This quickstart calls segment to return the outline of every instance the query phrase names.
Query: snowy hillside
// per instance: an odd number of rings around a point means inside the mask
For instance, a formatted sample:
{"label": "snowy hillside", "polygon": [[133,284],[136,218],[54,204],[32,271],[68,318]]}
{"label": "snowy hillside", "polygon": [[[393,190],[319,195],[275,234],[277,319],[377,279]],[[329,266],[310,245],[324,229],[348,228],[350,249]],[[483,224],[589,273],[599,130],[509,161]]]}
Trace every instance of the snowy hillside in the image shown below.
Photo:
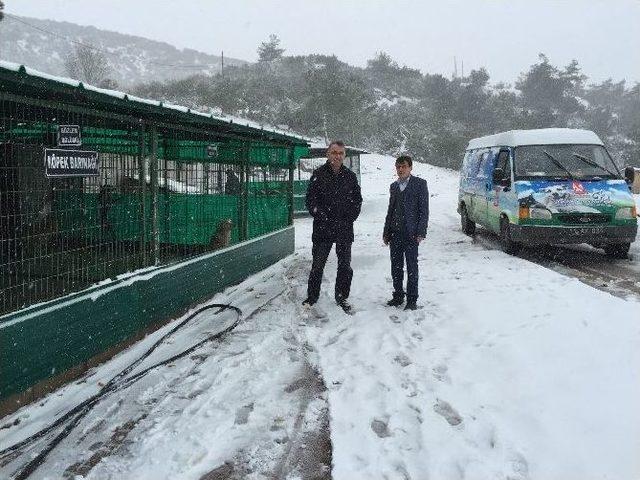
{"label": "snowy hillside", "polygon": [[[0,46],[0,59],[26,65],[32,68],[54,75],[67,76],[64,65],[65,56],[74,50],[73,40],[98,47],[105,54],[110,66],[110,78],[114,80],[121,86],[132,86],[141,82],[172,80],[183,78],[197,73],[214,74],[220,71],[221,57],[188,49],[180,50],[166,43],[71,23],[22,17],[6,16],[1,25]],[[225,66],[246,64],[245,61],[231,58],[225,58]]]}
{"label": "snowy hillside", "polygon": [[[456,210],[458,173],[422,164],[414,164],[414,173],[429,180],[431,216],[427,238],[420,248],[420,309],[412,313],[383,305],[391,294],[388,250],[380,240],[390,184],[394,177],[393,158],[367,154],[362,159],[364,203],[353,247],[354,280],[350,299],[356,310],[354,317],[344,314],[332,300],[337,259],[332,252],[327,265],[320,300],[310,312],[301,307],[311,260],[311,219],[296,220],[296,254],[211,300],[234,303],[250,315],[231,335],[157,371],[142,382],[103,401],[52,454],[33,478],[55,478],[75,474],[87,479],[330,478],[337,480],[393,479],[628,480],[638,478],[640,442],[640,326],[637,301],[620,299],[533,263],[486,248],[460,232]],[[33,432],[91,393],[156,339],[167,327],[115,358],[88,377],[4,419],[0,450]],[[163,358],[196,342],[204,333],[221,327],[207,315],[166,346]],[[308,470],[313,459],[320,470]]]}

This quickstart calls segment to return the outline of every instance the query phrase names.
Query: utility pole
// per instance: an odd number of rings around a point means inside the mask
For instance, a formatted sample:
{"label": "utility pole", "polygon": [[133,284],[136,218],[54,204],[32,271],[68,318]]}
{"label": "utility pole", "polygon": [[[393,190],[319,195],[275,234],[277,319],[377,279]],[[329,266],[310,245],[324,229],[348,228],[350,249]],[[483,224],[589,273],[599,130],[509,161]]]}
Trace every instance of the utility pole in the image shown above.
{"label": "utility pole", "polygon": [[327,144],[328,146],[329,141],[327,127],[327,120],[326,113],[323,105],[322,109],[323,123],[323,127],[325,139],[325,141]]}
{"label": "utility pole", "polygon": [[221,51],[221,75],[224,75],[224,51]]}
{"label": "utility pole", "polygon": [[461,77],[464,78],[464,62],[462,58],[461,61]]}
{"label": "utility pole", "polygon": [[457,78],[457,60],[455,55],[454,58],[454,68],[453,77],[454,79]]}

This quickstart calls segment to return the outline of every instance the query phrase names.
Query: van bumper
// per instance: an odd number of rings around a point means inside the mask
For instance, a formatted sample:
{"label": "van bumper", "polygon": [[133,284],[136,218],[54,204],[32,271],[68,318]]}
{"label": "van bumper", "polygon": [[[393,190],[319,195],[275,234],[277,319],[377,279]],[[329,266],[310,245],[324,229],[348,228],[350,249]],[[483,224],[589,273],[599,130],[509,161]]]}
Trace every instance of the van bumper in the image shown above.
{"label": "van bumper", "polygon": [[635,241],[638,225],[612,226],[599,226],[577,227],[526,225],[520,225],[510,224],[510,233],[512,240],[530,245],[549,244],[576,244],[580,243],[601,244],[631,243]]}

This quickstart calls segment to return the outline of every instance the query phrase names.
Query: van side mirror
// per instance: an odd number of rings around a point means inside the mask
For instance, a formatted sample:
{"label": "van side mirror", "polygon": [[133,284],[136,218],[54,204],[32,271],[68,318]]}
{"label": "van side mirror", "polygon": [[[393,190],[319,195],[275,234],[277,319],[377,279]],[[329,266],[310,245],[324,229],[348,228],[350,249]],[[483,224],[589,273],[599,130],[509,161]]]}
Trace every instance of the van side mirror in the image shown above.
{"label": "van side mirror", "polygon": [[505,178],[505,173],[503,169],[501,168],[494,168],[492,176],[492,180],[494,185],[507,186],[509,185],[509,179]]}
{"label": "van side mirror", "polygon": [[624,174],[626,182],[630,185],[634,183],[635,175],[635,168],[631,166],[627,166],[624,171]]}

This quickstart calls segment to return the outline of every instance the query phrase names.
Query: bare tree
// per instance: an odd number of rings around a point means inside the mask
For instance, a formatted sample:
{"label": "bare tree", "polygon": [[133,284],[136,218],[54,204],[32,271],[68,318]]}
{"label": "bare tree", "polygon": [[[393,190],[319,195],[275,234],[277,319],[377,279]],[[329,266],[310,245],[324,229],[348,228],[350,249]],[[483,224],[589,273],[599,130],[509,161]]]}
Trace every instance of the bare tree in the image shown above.
{"label": "bare tree", "polygon": [[69,54],[64,61],[66,72],[72,78],[97,86],[102,86],[112,81],[107,78],[110,71],[110,67],[108,61],[103,53],[98,50],[82,45],[76,45],[74,52]]}
{"label": "bare tree", "polygon": [[0,21],[2,20],[4,16],[3,11],[4,7],[4,3],[0,0]]}

